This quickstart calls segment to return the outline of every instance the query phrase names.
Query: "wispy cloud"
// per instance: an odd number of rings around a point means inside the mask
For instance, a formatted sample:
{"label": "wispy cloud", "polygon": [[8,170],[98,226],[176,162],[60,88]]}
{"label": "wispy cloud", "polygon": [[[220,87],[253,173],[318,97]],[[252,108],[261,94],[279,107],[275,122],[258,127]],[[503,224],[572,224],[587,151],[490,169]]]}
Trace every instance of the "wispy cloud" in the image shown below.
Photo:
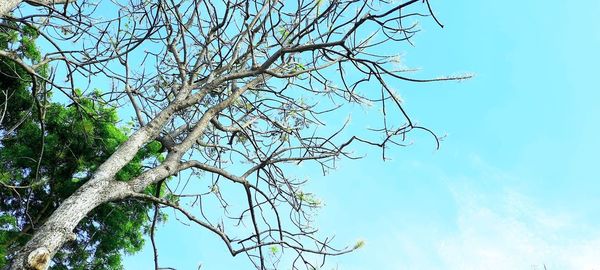
{"label": "wispy cloud", "polygon": [[444,269],[459,269],[463,270],[476,269],[500,270],[511,269],[542,269],[545,264],[548,270],[561,269],[600,269],[600,229],[591,228],[568,213],[557,212],[538,205],[526,196],[509,189],[498,191],[498,195],[489,197],[468,188],[454,188],[454,195],[458,203],[458,209],[456,222],[457,226],[456,232],[439,240],[436,252]]}
{"label": "wispy cloud", "polygon": [[525,190],[519,189],[519,184],[526,180],[491,166],[477,156],[473,156],[469,161],[475,169],[473,173],[467,176],[449,176],[440,171],[454,202],[454,214],[442,223],[431,224],[417,224],[398,229],[392,238],[381,242],[387,252],[382,257],[388,258],[384,269],[415,270],[441,269],[450,270],[544,270],[544,264],[547,270],[600,270],[600,228],[594,226],[594,217],[581,215],[587,211],[577,212],[569,211],[572,207],[557,208],[549,205],[547,196],[542,199],[536,194],[530,194]]}

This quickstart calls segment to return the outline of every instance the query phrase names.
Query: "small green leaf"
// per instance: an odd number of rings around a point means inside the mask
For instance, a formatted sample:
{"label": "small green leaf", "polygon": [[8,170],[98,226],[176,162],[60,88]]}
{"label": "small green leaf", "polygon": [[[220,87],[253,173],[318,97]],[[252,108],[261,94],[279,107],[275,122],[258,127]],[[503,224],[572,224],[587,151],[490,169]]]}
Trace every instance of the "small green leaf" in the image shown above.
{"label": "small green leaf", "polygon": [[278,31],[281,36],[281,39],[284,40],[288,37],[290,33],[289,32],[288,30],[283,27],[280,27]]}
{"label": "small green leaf", "polygon": [[306,68],[303,64],[299,63],[296,63],[295,65],[295,69],[298,70],[306,70]]}
{"label": "small green leaf", "polygon": [[358,240],[353,247],[353,249],[358,249],[364,247],[365,243],[365,241],[363,240]]}

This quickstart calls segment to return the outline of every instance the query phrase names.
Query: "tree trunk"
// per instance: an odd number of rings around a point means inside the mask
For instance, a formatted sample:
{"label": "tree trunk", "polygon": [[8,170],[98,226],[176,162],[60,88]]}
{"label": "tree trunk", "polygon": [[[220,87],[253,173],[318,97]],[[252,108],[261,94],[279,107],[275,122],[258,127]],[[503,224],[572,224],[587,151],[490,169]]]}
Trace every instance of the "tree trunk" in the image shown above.
{"label": "tree trunk", "polygon": [[32,5],[47,5],[62,4],[66,4],[74,2],[76,0],[20,0],[1,0],[0,3],[0,17],[6,15],[18,6],[21,2],[26,2]]}
{"label": "tree trunk", "polygon": [[131,188],[127,183],[114,181],[115,174],[130,161],[143,145],[149,141],[150,137],[157,133],[158,127],[154,125],[148,125],[135,133],[124,143],[99,167],[90,180],[82,186],[62,203],[42,226],[36,230],[33,236],[22,249],[18,252],[13,260],[9,269],[14,270],[46,270],[51,259],[67,240],[74,239],[73,230],[87,214],[100,204],[125,197]]}
{"label": "tree trunk", "polygon": [[124,182],[120,182],[104,180],[87,182],[72,195],[64,201],[44,224],[44,225],[37,229],[33,237],[16,255],[11,264],[10,270],[44,270],[48,268],[51,259],[64,243],[75,238],[73,231],[80,221],[92,210],[99,205],[105,202],[122,198],[129,190],[129,185]]}
{"label": "tree trunk", "polygon": [[[133,191],[141,191],[150,181],[144,181],[140,180],[142,184],[134,185],[124,182],[115,181],[114,177],[135,155],[143,146],[159,134],[161,129],[178,107],[173,105],[160,112],[153,120],[130,136],[128,140],[119,146],[115,152],[97,169],[92,178],[64,201],[41,227],[35,230],[33,237],[27,243],[14,257],[8,270],[46,270],[52,258],[65,242],[75,237],[73,230],[84,217],[97,206],[106,202],[125,198]],[[167,169],[158,174],[156,171],[143,173],[140,178],[152,177],[153,180],[161,180],[156,177],[166,177],[171,171]]]}
{"label": "tree trunk", "polygon": [[23,1],[21,0],[4,0],[0,1],[0,17],[1,17],[7,14],[15,8],[17,8],[15,7]]}

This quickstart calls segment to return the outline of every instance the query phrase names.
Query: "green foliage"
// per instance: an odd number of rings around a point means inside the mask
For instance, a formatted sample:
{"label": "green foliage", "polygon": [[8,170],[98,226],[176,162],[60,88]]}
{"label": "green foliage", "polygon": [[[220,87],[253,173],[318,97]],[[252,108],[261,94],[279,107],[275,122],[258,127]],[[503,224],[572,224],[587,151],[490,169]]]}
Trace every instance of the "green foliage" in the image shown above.
{"label": "green foliage", "polygon": [[[41,225],[62,202],[90,178],[92,173],[127,139],[126,130],[118,126],[116,110],[79,93],[74,104],[67,106],[57,103],[45,104],[44,130],[40,122],[31,92],[31,83],[29,75],[9,59],[0,58],[0,93],[0,100],[9,99],[0,128],[0,268],[7,264],[7,260],[30,238],[35,229]],[[138,252],[144,244],[143,235],[148,229],[150,224],[148,213],[153,205],[131,200],[103,204],[90,213],[75,229],[76,240],[68,243],[54,256],[52,269],[121,269],[122,254]],[[16,34],[12,31],[0,30],[0,49],[18,48],[18,54],[32,62],[39,61],[41,55],[33,43],[38,31],[31,28],[26,28]],[[128,165],[117,173],[117,180],[128,181],[142,172],[144,163],[161,158],[161,145],[156,141],[145,146]],[[29,186],[29,188],[10,188],[10,186]],[[153,192],[154,187],[147,189],[148,193]],[[40,161],[42,145],[44,150]]]}
{"label": "green foliage", "polygon": [[305,193],[301,191],[295,194],[296,199],[301,202],[306,204],[312,207],[320,207],[323,205],[322,201],[317,198],[311,193]]}
{"label": "green foliage", "polygon": [[288,37],[290,33],[286,28],[282,27],[281,26],[278,30],[278,31],[280,35],[281,40],[286,40]]}
{"label": "green foliage", "polygon": [[[20,26],[13,22],[9,21],[2,21],[7,27],[0,28],[0,49],[7,50],[16,54],[21,58],[35,63],[41,61],[41,54],[36,45],[35,44],[35,40],[39,35],[38,30],[31,26],[26,25]],[[13,30],[14,29],[19,29],[19,31]]]}
{"label": "green foliage", "polygon": [[33,59],[34,61],[39,62],[41,59],[41,55],[35,44],[34,40],[31,38],[27,36],[23,36],[22,40],[21,41],[22,46],[22,50],[27,58]]}
{"label": "green foliage", "polygon": [[[14,231],[14,229],[17,225],[17,221],[15,217],[6,214],[2,214],[1,216],[0,214],[0,243],[11,237],[11,231]],[[5,246],[4,245],[0,245],[0,266],[4,266],[7,262],[6,258],[7,250]]]}
{"label": "green foliage", "polygon": [[[16,224],[8,226],[6,220],[0,218],[0,252],[8,255],[26,242],[32,232],[31,228],[39,226],[61,202],[91,177],[91,173],[126,139],[125,133],[116,126],[116,115],[114,110],[105,108],[86,99],[81,99],[82,108],[74,106],[66,107],[59,104],[50,104],[46,111],[45,132],[45,149],[36,180],[37,161],[41,144],[41,131],[35,117],[31,117],[14,132],[5,136],[0,149],[0,174],[3,181],[10,185],[17,186],[34,185],[28,192],[5,188],[1,190],[0,214],[15,217]],[[100,206],[84,219],[76,229],[77,240],[66,245],[56,257],[53,269],[119,269],[121,264],[121,252],[134,253],[143,247],[143,232],[149,224],[148,211],[151,205],[134,201],[124,201]],[[160,145],[151,143],[139,153],[133,161],[120,171],[117,176],[118,180],[126,181],[140,174],[142,170],[142,163],[150,157],[159,155]],[[28,210],[26,213],[24,198],[29,191]],[[91,106],[95,106],[95,111],[90,111]]]}

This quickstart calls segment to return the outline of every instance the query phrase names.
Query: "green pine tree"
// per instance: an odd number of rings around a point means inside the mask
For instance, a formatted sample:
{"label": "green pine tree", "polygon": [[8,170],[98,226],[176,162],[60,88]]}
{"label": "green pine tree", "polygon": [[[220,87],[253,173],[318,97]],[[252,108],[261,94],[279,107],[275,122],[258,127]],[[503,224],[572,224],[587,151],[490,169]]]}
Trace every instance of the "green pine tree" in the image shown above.
{"label": "green pine tree", "polygon": [[[119,126],[116,111],[93,99],[79,94],[76,103],[69,105],[46,101],[37,107],[30,75],[12,60],[0,58],[0,112],[3,112],[0,127],[0,268],[6,265],[14,253],[29,240],[33,232],[43,223],[62,201],[74,192],[89,178],[91,173],[127,138],[127,130]],[[151,221],[147,212],[152,208],[151,204],[127,200],[101,205],[81,221],[75,232],[77,239],[66,244],[53,259],[52,269],[121,269],[122,254],[139,251],[144,244],[143,235],[148,229]],[[34,41],[37,35],[34,29],[22,29],[22,31],[0,32],[0,49],[12,49],[33,63],[40,61]],[[160,158],[161,144],[154,142],[149,144],[124,168],[117,175],[118,180],[127,181],[141,173],[145,162]],[[44,67],[40,67],[39,74],[46,74]],[[37,105],[43,99],[38,97]]]}

